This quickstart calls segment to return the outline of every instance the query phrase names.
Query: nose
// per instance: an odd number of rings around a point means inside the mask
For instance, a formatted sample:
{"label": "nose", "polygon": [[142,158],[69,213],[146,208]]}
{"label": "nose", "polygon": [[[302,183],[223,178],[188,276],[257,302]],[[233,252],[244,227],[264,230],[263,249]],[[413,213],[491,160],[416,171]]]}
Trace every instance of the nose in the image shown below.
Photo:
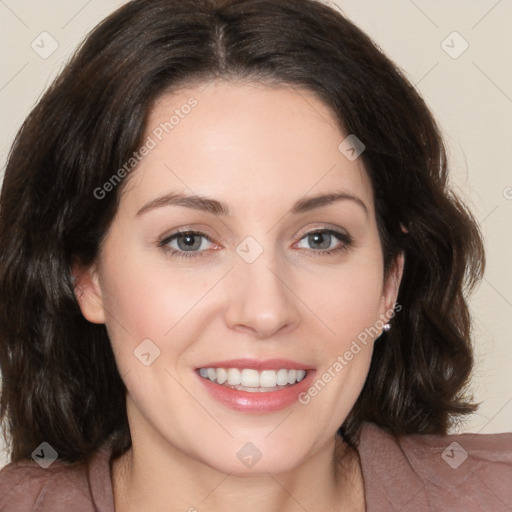
{"label": "nose", "polygon": [[261,256],[251,264],[241,260],[237,261],[227,283],[228,305],[225,314],[225,320],[227,325],[234,330],[247,333],[259,339],[267,339],[296,328],[300,321],[299,300],[293,289],[293,283],[288,272],[284,272],[282,266],[280,271],[273,258]]}

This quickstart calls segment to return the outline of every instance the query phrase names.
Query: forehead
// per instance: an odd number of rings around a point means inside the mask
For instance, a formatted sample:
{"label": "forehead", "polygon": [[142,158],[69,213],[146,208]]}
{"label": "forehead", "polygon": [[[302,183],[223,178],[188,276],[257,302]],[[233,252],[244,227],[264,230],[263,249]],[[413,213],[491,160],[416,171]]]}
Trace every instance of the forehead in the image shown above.
{"label": "forehead", "polygon": [[330,109],[310,91],[293,87],[272,87],[256,83],[239,84],[227,82],[215,82],[208,84],[201,84],[161,96],[155,103],[149,115],[143,140],[149,149],[131,176],[126,192],[127,198],[138,204],[157,194],[175,190],[215,197],[230,204],[244,204],[249,197],[258,198],[263,202],[287,202],[301,196],[340,190],[357,195],[373,208],[371,185],[361,159],[349,160],[339,147],[347,136],[341,129]]}

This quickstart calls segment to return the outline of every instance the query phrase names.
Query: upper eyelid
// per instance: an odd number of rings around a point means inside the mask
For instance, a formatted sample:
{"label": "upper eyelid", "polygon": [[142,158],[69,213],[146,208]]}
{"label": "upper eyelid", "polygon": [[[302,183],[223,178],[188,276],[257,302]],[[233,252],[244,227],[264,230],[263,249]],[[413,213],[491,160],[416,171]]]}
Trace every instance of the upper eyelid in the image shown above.
{"label": "upper eyelid", "polygon": [[335,233],[347,236],[350,236],[349,232],[343,228],[326,226],[322,226],[315,228],[311,228],[304,230],[299,231],[297,235],[301,240],[305,236],[319,232],[324,232]]}
{"label": "upper eyelid", "polygon": [[[334,236],[337,234],[345,236],[352,239],[352,236],[345,230],[341,228],[335,228],[324,226],[323,227],[311,228],[304,231],[300,231],[297,236],[299,241],[309,235],[319,232],[326,232]],[[203,231],[191,229],[184,229],[175,232],[167,236],[165,236],[160,240],[160,244],[164,245],[182,235],[192,234],[206,238],[210,242],[214,244],[216,243],[212,237]],[[199,251],[189,251],[192,252],[201,252]],[[341,242],[344,240],[337,239]]]}

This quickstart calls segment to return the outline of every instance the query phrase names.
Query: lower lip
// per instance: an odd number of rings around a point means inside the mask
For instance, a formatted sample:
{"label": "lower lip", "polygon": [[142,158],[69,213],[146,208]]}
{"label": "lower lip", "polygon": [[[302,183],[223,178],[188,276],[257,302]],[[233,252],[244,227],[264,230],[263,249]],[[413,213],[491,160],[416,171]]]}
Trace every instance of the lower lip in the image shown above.
{"label": "lower lip", "polygon": [[291,386],[274,391],[264,392],[249,392],[238,390],[222,385],[217,384],[208,379],[201,377],[196,371],[196,374],[212,397],[222,404],[232,409],[245,412],[264,413],[278,411],[290,406],[298,401],[299,395],[307,390],[310,386],[314,376],[315,370],[308,370],[305,378],[301,381]]}

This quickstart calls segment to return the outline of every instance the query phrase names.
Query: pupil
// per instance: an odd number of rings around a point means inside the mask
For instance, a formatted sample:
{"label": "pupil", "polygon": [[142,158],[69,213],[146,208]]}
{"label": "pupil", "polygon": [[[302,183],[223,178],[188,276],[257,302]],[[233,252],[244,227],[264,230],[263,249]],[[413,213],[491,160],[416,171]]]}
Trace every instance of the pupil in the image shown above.
{"label": "pupil", "polygon": [[[324,238],[324,234],[320,233],[313,233],[315,234],[311,235],[312,239],[314,240],[313,243],[317,243],[321,245],[323,244],[325,246],[325,242],[327,242],[328,238],[329,235],[325,237],[325,241]],[[328,247],[329,245],[329,243],[328,242],[326,247]],[[324,248],[325,248],[325,247],[321,247]]]}
{"label": "pupil", "polygon": [[198,248],[199,246],[196,240],[196,235],[190,234],[186,235],[182,235],[181,239],[178,239],[178,244],[182,249],[185,248]]}

